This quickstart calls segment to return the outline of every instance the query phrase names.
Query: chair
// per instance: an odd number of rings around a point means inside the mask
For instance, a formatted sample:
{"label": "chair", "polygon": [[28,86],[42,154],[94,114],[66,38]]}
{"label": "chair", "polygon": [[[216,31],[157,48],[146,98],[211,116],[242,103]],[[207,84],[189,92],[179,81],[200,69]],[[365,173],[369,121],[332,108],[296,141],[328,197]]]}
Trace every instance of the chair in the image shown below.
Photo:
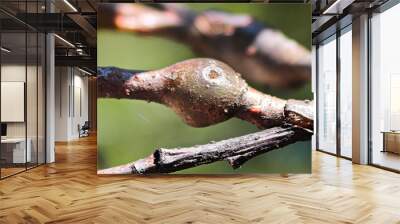
{"label": "chair", "polygon": [[85,121],[85,122],[82,126],[78,125],[79,138],[84,137],[90,136],[89,135],[90,124],[89,121]]}

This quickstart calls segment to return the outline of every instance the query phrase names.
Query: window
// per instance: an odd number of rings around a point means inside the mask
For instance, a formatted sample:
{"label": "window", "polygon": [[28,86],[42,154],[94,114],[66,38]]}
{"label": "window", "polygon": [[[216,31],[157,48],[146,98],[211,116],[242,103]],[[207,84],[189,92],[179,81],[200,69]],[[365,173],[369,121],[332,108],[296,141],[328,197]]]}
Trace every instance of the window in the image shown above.
{"label": "window", "polygon": [[[45,163],[45,55],[45,35],[37,30],[18,20],[7,14],[0,12],[0,25],[0,45],[1,49],[0,66],[0,88],[1,92],[0,103],[0,121],[2,129],[1,133],[2,137],[0,147],[0,178],[4,178],[11,175],[18,173]],[[26,12],[31,13],[35,13],[42,10],[41,5],[39,1],[29,2],[22,1],[17,4],[10,2],[1,2],[0,6],[8,6],[14,9],[22,15]]]}
{"label": "window", "polygon": [[324,151],[331,153],[336,153],[336,91],[336,78],[337,74],[336,69],[336,36],[332,37],[318,47],[318,57],[317,61],[318,65],[318,107],[318,149]]}
{"label": "window", "polygon": [[352,37],[351,26],[344,29],[340,37],[340,89],[340,126],[340,155],[348,158],[352,158]]}
{"label": "window", "polygon": [[400,94],[400,64],[398,58],[400,50],[400,33],[397,28],[400,20],[400,5],[397,5],[379,14],[375,14],[371,19],[371,71],[370,116],[371,125],[370,126],[370,135],[372,143],[371,148],[371,161],[373,164],[397,170],[400,170],[400,102],[399,98]]}
{"label": "window", "polygon": [[352,158],[352,26],[349,25],[339,32],[340,36],[334,35],[321,43],[318,48],[317,67],[318,73],[317,108],[318,112],[317,123],[317,145],[319,150],[347,158]]}

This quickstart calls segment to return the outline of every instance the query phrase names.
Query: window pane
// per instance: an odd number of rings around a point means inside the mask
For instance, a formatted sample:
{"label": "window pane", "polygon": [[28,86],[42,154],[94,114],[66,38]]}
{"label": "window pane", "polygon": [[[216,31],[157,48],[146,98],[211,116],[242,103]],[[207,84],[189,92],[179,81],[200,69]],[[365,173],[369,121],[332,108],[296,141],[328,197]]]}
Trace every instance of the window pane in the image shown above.
{"label": "window pane", "polygon": [[352,35],[351,30],[341,35],[340,40],[340,104],[340,112],[341,142],[341,155],[347,157],[352,158]]}
{"label": "window pane", "polygon": [[[26,32],[3,32],[1,35],[1,45],[3,49],[7,49],[7,51],[1,50],[1,122],[5,131],[2,133],[1,148],[1,168],[2,178],[25,170],[26,161],[30,159],[29,144],[26,144],[26,130],[25,107],[26,75]],[[28,151],[26,150],[28,145]]]}
{"label": "window pane", "polygon": [[[1,104],[0,109],[1,113],[2,139],[0,146],[0,164],[1,178],[23,171],[45,161],[45,145],[44,141],[45,137],[45,79],[44,70],[45,58],[45,36],[19,20],[15,19],[0,11],[0,16],[2,21],[0,24],[0,35],[1,55],[0,61],[1,71],[0,82],[1,80]],[[0,1],[0,7],[18,16],[24,16],[24,13],[32,13],[45,12],[44,0],[38,1]]]}
{"label": "window pane", "polygon": [[398,133],[400,129],[400,113],[399,109],[400,83],[400,64],[398,59],[398,55],[400,51],[400,33],[396,28],[400,19],[400,5],[397,5],[392,8],[380,14],[374,15],[371,21],[372,29],[372,69],[371,86],[372,90],[371,97],[371,116],[372,123],[371,127],[372,141],[372,162],[379,165],[390,168],[400,170],[400,133]]}
{"label": "window pane", "polygon": [[28,167],[32,167],[37,165],[37,134],[38,130],[37,121],[38,123],[37,116],[37,102],[37,83],[38,79],[37,74],[38,73],[37,66],[38,57],[37,56],[37,33],[28,31],[27,36],[28,41],[27,42],[28,53],[27,58],[27,78],[26,82],[27,90],[26,100],[27,106],[27,139],[30,149],[31,153],[29,154]]}
{"label": "window pane", "polygon": [[39,38],[38,43],[38,100],[38,164],[41,164],[45,163],[45,56],[46,58],[45,49],[45,36],[43,33],[39,33],[38,38]]}
{"label": "window pane", "polygon": [[336,153],[336,41],[334,37],[333,40],[329,42],[319,46],[318,51],[318,149],[325,151],[332,153]]}

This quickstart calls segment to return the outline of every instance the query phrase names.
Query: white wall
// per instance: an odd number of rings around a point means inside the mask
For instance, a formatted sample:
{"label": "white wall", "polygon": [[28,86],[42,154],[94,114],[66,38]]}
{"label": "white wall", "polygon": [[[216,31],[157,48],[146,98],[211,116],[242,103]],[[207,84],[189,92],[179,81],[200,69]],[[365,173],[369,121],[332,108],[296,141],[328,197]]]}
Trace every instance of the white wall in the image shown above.
{"label": "white wall", "polygon": [[88,119],[88,78],[81,72],[78,69],[70,67],[56,67],[56,81],[55,104],[55,130],[55,141],[69,141],[79,138],[78,125],[83,125]]}
{"label": "white wall", "polygon": [[55,141],[68,141],[68,132],[69,124],[68,126],[69,108],[69,95],[68,97],[70,80],[69,71],[69,67],[56,67],[55,70]]}

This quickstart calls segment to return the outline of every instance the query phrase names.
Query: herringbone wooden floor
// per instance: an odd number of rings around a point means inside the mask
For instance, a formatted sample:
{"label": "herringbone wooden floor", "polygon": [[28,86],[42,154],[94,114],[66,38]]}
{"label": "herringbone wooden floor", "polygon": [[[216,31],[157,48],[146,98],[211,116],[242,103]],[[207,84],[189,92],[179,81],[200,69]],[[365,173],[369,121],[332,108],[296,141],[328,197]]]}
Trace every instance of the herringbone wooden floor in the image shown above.
{"label": "herringbone wooden floor", "polygon": [[64,145],[58,145],[55,164],[40,167],[7,179],[0,181],[0,223],[153,223],[362,223],[400,223],[400,175],[368,166],[351,165],[351,162],[318,152],[313,152],[313,175],[291,175],[284,177],[277,175],[203,176],[174,176],[142,177],[122,176],[102,177],[96,176],[96,142],[94,137]]}

